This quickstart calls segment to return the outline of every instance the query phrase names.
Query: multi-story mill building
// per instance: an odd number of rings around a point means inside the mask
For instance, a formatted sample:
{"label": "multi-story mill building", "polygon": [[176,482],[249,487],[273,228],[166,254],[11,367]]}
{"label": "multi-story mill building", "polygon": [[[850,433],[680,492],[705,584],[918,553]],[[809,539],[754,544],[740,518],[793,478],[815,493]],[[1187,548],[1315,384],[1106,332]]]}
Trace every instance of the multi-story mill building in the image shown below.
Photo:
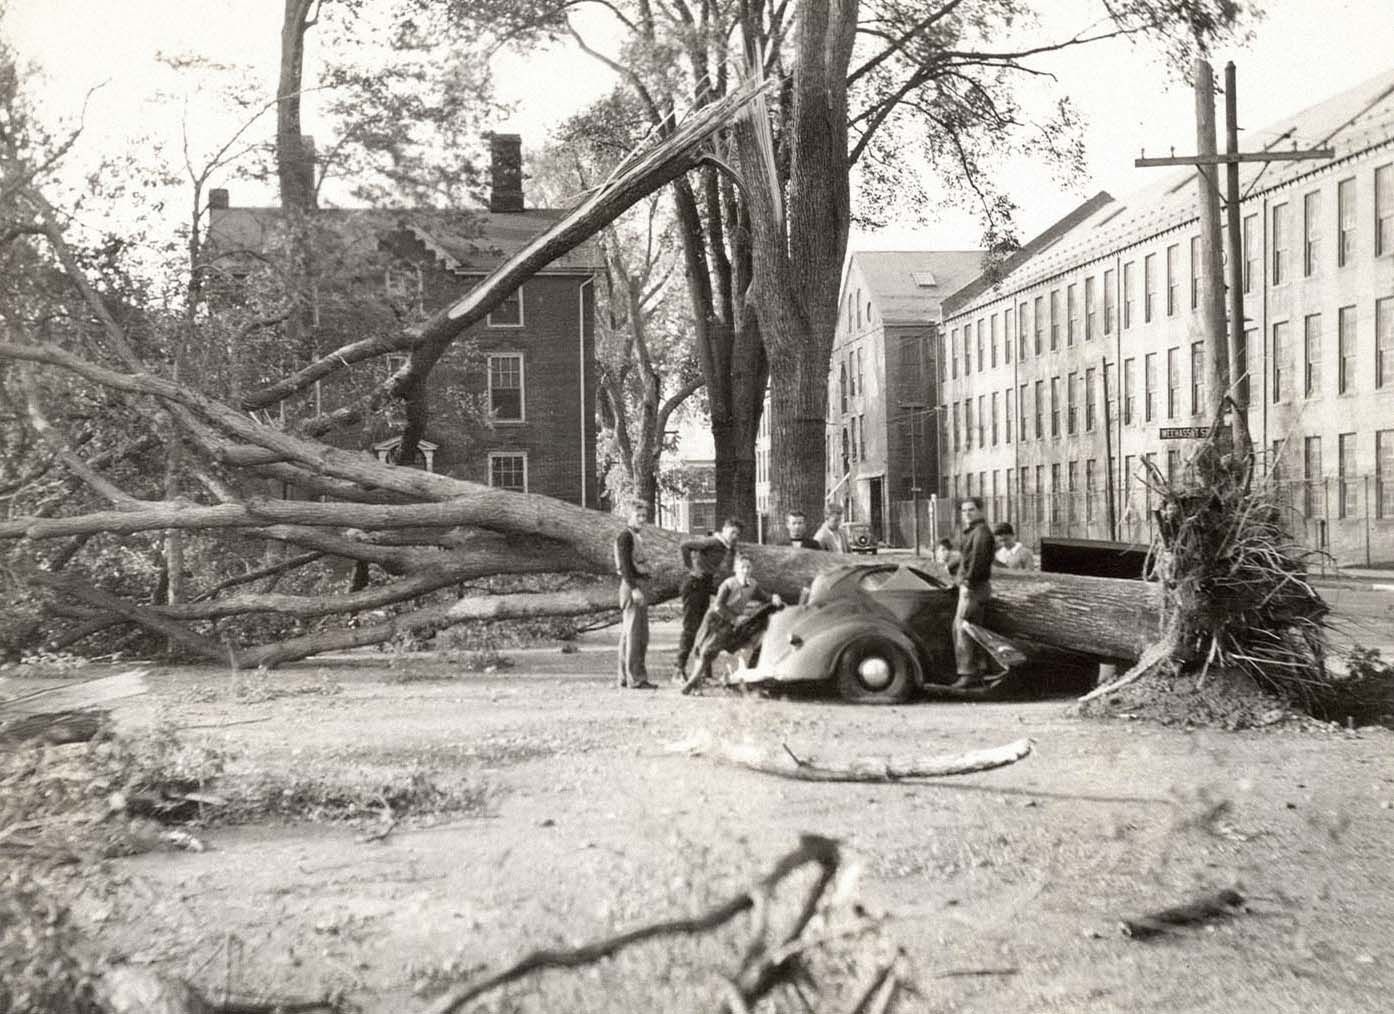
{"label": "multi-story mill building", "polygon": [[[993,277],[982,277],[944,300],[939,342],[941,430],[944,454],[940,494],[983,497],[991,519],[1010,518],[1029,541],[1046,534],[1146,540],[1155,496],[1144,480],[1146,458],[1168,479],[1180,476],[1196,440],[1163,438],[1163,429],[1209,425],[1200,283],[1201,261],[1195,175],[1189,171],[1162,179],[1124,202],[1102,193],[1027,246]],[[1246,137],[1243,147],[1327,146],[1336,152],[1332,159],[1241,165],[1244,341],[1238,352],[1253,438],[1288,494],[1311,546],[1328,549],[1342,563],[1394,559],[1394,71]]]}

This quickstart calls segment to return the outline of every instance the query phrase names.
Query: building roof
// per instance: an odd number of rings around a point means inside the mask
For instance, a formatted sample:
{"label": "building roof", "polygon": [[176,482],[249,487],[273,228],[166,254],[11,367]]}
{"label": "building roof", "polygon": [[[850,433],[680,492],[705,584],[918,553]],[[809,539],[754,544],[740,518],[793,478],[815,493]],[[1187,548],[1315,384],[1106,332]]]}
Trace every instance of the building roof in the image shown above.
{"label": "building roof", "polygon": [[[1006,292],[1022,289],[1087,262],[1196,222],[1199,216],[1194,170],[1161,173],[1155,182],[1121,200],[1110,199],[1099,204],[1043,248],[1008,265],[995,285],[976,286],[950,301],[945,312],[956,313],[984,294],[991,301]],[[1240,190],[1247,201],[1333,167],[1374,147],[1394,144],[1394,72],[1393,68],[1357,86],[1259,130],[1240,132],[1240,151],[1320,147],[1334,148],[1334,159],[1321,160],[1240,163]],[[1080,209],[1061,221],[1068,222]]]}
{"label": "building roof", "polygon": [[[435,257],[442,268],[458,275],[488,274],[504,263],[538,235],[569,213],[567,209],[531,209],[516,213],[494,213],[470,210],[444,211],[432,209],[321,209],[313,213],[314,221],[331,227],[350,245],[362,244],[365,251],[374,250],[381,236],[399,229],[412,233]],[[232,207],[212,210],[208,236],[210,244],[224,251],[266,249],[270,235],[282,221],[279,207]],[[591,273],[599,263],[599,252],[594,242],[589,240],[553,261],[543,273]]]}
{"label": "building roof", "polygon": [[943,308],[946,315],[954,314],[959,308],[972,302],[978,295],[1057,242],[1076,226],[1102,207],[1115,199],[1105,191],[1101,191],[1081,204],[1009,255],[1000,263],[984,271],[962,288],[943,301]]}
{"label": "building roof", "polygon": [[854,251],[849,253],[848,263],[855,261],[869,290],[869,296],[886,324],[931,322],[937,320],[940,302],[982,272],[984,252],[980,250],[952,251],[926,250],[902,251]]}

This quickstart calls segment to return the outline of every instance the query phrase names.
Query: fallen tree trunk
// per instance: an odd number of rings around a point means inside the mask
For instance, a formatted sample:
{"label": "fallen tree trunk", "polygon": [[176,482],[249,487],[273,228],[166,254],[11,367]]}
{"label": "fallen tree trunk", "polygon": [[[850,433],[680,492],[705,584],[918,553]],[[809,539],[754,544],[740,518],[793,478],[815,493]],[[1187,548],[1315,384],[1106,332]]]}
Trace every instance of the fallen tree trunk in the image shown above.
{"label": "fallen tree trunk", "polygon": [[[72,474],[119,508],[51,517],[41,510],[0,523],[0,539],[20,548],[49,539],[70,538],[69,557],[90,537],[162,531],[211,532],[234,530],[381,567],[400,579],[393,585],[318,600],[267,592],[220,594],[237,584],[229,582],[204,601],[160,609],[52,574],[56,567],[26,566],[24,578],[58,595],[86,603],[85,630],[118,615],[211,660],[267,666],[325,651],[383,642],[404,631],[426,633],[470,619],[582,614],[614,607],[613,583],[579,590],[468,599],[452,605],[421,606],[415,601],[462,578],[516,572],[540,539],[565,548],[527,565],[613,576],[613,542],[623,523],[611,516],[535,495],[519,494],[384,462],[305,436],[334,427],[391,397],[407,395],[451,342],[546,262],[595,233],[635,200],[685,172],[707,155],[708,139],[762,93],[763,84],[752,84],[696,112],[653,147],[636,154],[590,197],[481,283],[417,329],[346,345],[281,381],[257,391],[239,409],[147,370],[63,238],[57,215],[38,192],[25,191],[46,218],[44,232],[126,372],[80,357],[57,345],[0,343],[0,359],[57,368],[120,395],[162,435],[177,431],[187,448],[224,467],[210,470],[191,462],[190,471],[215,503],[138,500],[71,454],[62,457]],[[1002,575],[987,620],[997,631],[1055,647],[1113,658],[1135,658],[1156,629],[1156,592],[1141,584],[1072,577]],[[274,405],[342,367],[388,351],[412,349],[410,362],[365,398],[312,420],[300,433],[261,424],[245,410]],[[234,623],[240,616],[270,612],[304,617],[353,612],[381,604],[412,610],[373,626],[331,629],[268,644],[247,645],[258,627]],[[751,547],[762,585],[792,601],[819,571],[853,558],[789,548]],[[679,556],[680,535],[650,527],[642,535],[653,578],[646,590],[654,602],[673,596],[685,575]],[[473,545],[440,550],[436,533],[417,543],[406,531],[480,529],[505,542],[501,551]],[[267,476],[293,483],[331,502],[271,500],[256,497]],[[406,545],[372,545],[372,537],[400,532]],[[209,629],[216,619],[217,640],[200,633]]]}
{"label": "fallen tree trunk", "polygon": [[[1135,659],[1161,635],[1162,590],[1156,583],[1062,574],[993,570],[993,597],[987,608],[986,627],[1006,636],[1064,650],[1109,659]],[[924,566],[924,560],[908,554],[886,554],[870,559],[795,548],[762,546],[749,549],[760,586],[793,602],[818,573],[833,566],[857,562],[902,563]]]}

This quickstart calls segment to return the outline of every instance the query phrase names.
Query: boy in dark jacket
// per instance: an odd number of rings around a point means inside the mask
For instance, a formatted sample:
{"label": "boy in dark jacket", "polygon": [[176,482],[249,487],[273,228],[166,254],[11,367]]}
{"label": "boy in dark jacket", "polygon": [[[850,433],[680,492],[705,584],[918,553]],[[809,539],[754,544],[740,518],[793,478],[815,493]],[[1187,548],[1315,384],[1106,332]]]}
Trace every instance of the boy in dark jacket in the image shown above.
{"label": "boy in dark jacket", "polygon": [[636,502],[631,508],[627,527],[615,537],[614,554],[617,574],[620,578],[619,603],[622,612],[620,638],[618,648],[618,686],[636,689],[654,689],[656,685],[647,679],[646,652],[649,638],[648,603],[643,587],[650,575],[642,566],[644,559],[638,533],[647,519],[648,509],[646,503]]}
{"label": "boy in dark jacket", "polygon": [[964,525],[961,543],[962,559],[958,569],[959,600],[953,623],[953,634],[958,680],[952,685],[957,689],[973,689],[983,685],[983,663],[977,645],[963,628],[964,621],[981,622],[991,593],[991,571],[995,549],[994,538],[983,517],[977,499],[967,498],[960,504],[960,514]]}

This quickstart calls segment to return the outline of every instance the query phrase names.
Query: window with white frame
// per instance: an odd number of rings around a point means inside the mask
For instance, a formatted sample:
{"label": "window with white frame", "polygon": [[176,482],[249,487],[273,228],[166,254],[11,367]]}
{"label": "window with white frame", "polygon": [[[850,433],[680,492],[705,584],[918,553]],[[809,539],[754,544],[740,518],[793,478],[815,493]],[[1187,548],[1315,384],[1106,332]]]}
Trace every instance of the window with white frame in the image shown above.
{"label": "window with white frame", "polygon": [[488,392],[491,417],[494,422],[524,422],[524,371],[522,354],[514,353],[490,354],[488,362]]}
{"label": "window with white frame", "polygon": [[1272,255],[1271,282],[1275,286],[1285,283],[1288,279],[1288,208],[1286,203],[1274,206],[1271,211],[1272,219],[1271,235]]}
{"label": "window with white frame", "polygon": [[1394,379],[1394,296],[1376,300],[1375,309],[1375,388],[1382,389]]}
{"label": "window with white frame", "polygon": [[1350,178],[1337,183],[1337,213],[1338,221],[1337,264],[1339,268],[1345,266],[1353,259],[1357,225],[1356,210],[1356,179]]}
{"label": "window with white frame", "polygon": [[1320,190],[1303,195],[1303,277],[1310,276],[1318,270],[1320,261],[1321,213]]}
{"label": "window with white frame", "polygon": [[524,323],[523,304],[522,300],[523,288],[521,285],[518,289],[509,294],[501,304],[493,309],[487,316],[487,327],[522,327]]}
{"label": "window with white frame", "polygon": [[527,492],[527,456],[525,452],[490,452],[489,457],[489,483],[491,487],[518,492]]}
{"label": "window with white frame", "polygon": [[1375,256],[1381,256],[1394,250],[1394,163],[1376,168],[1374,175],[1374,240]]}

